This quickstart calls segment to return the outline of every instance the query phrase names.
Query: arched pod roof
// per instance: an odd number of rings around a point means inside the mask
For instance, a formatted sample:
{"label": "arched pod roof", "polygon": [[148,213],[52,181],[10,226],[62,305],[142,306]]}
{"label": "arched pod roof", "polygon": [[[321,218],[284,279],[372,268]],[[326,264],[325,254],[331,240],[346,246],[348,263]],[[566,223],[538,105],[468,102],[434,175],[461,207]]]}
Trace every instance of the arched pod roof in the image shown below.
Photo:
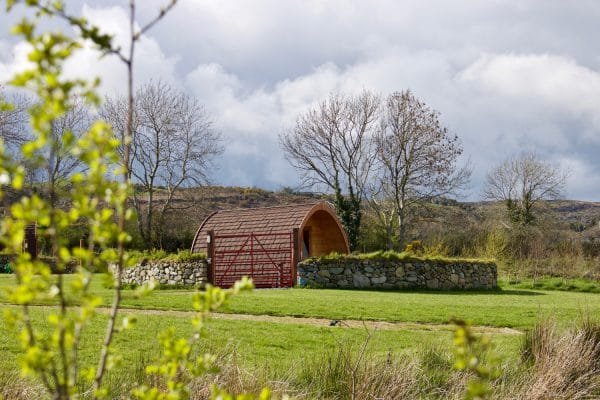
{"label": "arched pod roof", "polygon": [[332,206],[324,201],[317,202],[258,208],[238,209],[218,211],[208,216],[200,226],[197,232],[192,245],[192,252],[203,252],[207,251],[206,237],[209,231],[213,231],[218,235],[232,235],[248,233],[272,233],[291,232],[294,228],[298,228],[300,232],[307,226],[316,222],[313,216],[318,215],[320,220],[326,219],[329,225],[337,227],[335,235],[340,237],[342,243],[336,251],[345,253],[349,252],[348,240],[344,230],[339,221]]}

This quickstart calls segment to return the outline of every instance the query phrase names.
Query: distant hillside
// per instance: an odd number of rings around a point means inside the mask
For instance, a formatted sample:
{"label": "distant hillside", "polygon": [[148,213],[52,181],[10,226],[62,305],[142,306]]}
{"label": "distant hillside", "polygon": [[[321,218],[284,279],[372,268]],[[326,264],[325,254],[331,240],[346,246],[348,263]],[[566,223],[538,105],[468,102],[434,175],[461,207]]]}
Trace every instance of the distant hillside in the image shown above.
{"label": "distant hillside", "polygon": [[[600,238],[600,202],[590,202],[575,200],[555,200],[541,203],[537,212],[542,214],[545,220],[573,232],[583,234],[583,236]],[[497,203],[487,203],[487,207],[501,207],[504,205]]]}
{"label": "distant hillside", "polygon": [[[209,187],[194,188],[182,190],[177,196],[175,200],[175,206],[178,210],[186,215],[186,218],[201,222],[207,216],[215,211],[238,208],[251,208],[264,207],[287,204],[302,203],[309,201],[315,201],[325,197],[317,194],[306,192],[297,192],[290,190],[285,190],[276,192],[255,188],[208,186]],[[156,197],[160,199],[160,194]]]}
{"label": "distant hillside", "polygon": [[[258,188],[210,186],[204,187],[183,189],[176,194],[173,211],[169,213],[166,229],[176,236],[180,237],[183,243],[190,242],[201,222],[214,211],[237,208],[251,208],[298,203],[323,199],[332,201],[331,197],[313,193],[296,191],[288,188],[278,191],[270,191]],[[414,237],[428,237],[432,235],[451,231],[469,235],[473,227],[484,226],[503,225],[505,209],[501,202],[461,202],[449,199],[442,199],[422,210],[418,219],[414,225]],[[546,201],[539,206],[543,209],[540,215],[544,226],[550,226],[577,240],[600,240],[600,202],[590,202],[573,200]],[[18,200],[20,194],[8,189],[0,204],[0,215],[7,212],[9,204]],[[167,194],[159,189],[154,197],[159,201]],[[369,223],[369,218],[365,217],[365,223]],[[143,205],[143,193],[140,197]]]}
{"label": "distant hillside", "polygon": [[[251,208],[272,206],[285,204],[304,203],[308,201],[315,201],[324,197],[313,193],[297,192],[289,189],[276,192],[255,188],[208,186],[210,187],[190,188],[182,190],[177,193],[173,203],[174,210],[169,212],[166,229],[171,237],[179,237],[179,242],[189,245],[202,221],[214,211],[238,208]],[[167,194],[159,190],[155,197],[158,201]],[[143,195],[139,194],[144,206]]]}
{"label": "distant hillside", "polygon": [[[300,192],[289,189],[278,191],[272,191],[256,188],[211,186],[209,187],[186,189],[177,196],[178,217],[183,217],[183,226],[196,226],[209,214],[218,210],[237,208],[252,208],[294,203],[300,203],[322,199],[331,200],[331,197],[321,195],[308,192]],[[546,201],[539,206],[543,209],[541,219],[570,232],[581,238],[600,238],[600,202],[589,202],[573,200]],[[423,221],[445,222],[449,224],[457,223],[462,226],[467,221],[477,224],[483,223],[494,215],[502,215],[505,206],[500,202],[460,202],[452,200],[448,200],[432,204],[428,213],[423,217]]]}

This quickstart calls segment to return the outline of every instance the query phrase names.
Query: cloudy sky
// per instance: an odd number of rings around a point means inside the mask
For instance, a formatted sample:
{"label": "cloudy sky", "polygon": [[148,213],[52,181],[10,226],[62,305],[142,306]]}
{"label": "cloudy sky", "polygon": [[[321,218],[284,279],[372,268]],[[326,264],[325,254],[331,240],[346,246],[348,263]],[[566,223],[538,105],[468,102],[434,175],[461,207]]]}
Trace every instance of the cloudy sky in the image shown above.
{"label": "cloudy sky", "polygon": [[[460,138],[474,171],[468,199],[480,199],[484,177],[491,166],[522,151],[534,151],[541,157],[571,171],[566,194],[569,198],[600,201],[600,0],[455,0],[323,1],[311,0],[181,0],[173,12],[143,38],[137,50],[136,83],[159,78],[199,98],[215,118],[217,128],[226,139],[227,148],[213,181],[223,185],[256,186],[271,189],[298,185],[297,175],[286,162],[278,146],[278,134],[294,123],[296,116],[334,91],[353,92],[370,89],[386,94],[407,88],[440,113],[443,123]],[[101,75],[104,94],[122,93],[125,71],[116,59],[98,59],[98,55],[88,49],[81,51],[68,67],[69,74]],[[118,39],[126,30],[126,1],[67,1],[70,12],[84,15]],[[25,46],[7,33],[16,16],[0,14],[0,83],[24,65]],[[151,0],[140,0],[139,21],[147,21],[162,2]]]}

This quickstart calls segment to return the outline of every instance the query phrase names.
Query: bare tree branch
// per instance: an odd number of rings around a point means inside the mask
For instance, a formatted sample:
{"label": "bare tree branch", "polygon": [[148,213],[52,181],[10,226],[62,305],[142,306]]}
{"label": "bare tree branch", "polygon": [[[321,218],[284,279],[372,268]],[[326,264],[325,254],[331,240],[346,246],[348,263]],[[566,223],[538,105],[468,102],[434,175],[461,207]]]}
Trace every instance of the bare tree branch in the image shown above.
{"label": "bare tree branch", "polygon": [[178,0],[170,0],[166,6],[161,7],[158,14],[149,22],[140,29],[132,38],[137,41],[141,36],[149,30],[167,14],[176,4]]}
{"label": "bare tree branch", "polygon": [[[470,176],[470,171],[467,167],[457,168],[456,163],[458,158],[462,153],[462,147],[457,136],[449,134],[448,130],[440,124],[438,112],[431,109],[409,91],[394,93],[387,98],[382,119],[382,128],[375,137],[376,154],[378,166],[374,184],[376,193],[381,193],[383,198],[393,199],[399,230],[399,241],[401,246],[405,240],[407,224],[412,209],[440,197],[449,196],[465,185]],[[389,214],[389,210],[380,207],[381,201],[372,201],[371,205],[375,208],[376,212]]]}
{"label": "bare tree branch", "polygon": [[30,101],[25,96],[17,95],[6,96],[3,91],[0,85],[0,103],[7,101],[12,106],[9,108],[0,108],[0,139],[9,147],[19,146],[26,141],[29,135],[28,130],[28,115],[27,111],[30,105]]}
{"label": "bare tree branch", "polygon": [[[215,157],[222,153],[221,135],[213,130],[213,122],[207,111],[195,99],[159,81],[150,83],[138,89],[135,98],[130,166],[132,182],[144,190],[135,190],[133,197],[134,207],[138,214],[138,227],[143,240],[150,246],[161,247],[166,215],[173,209],[173,200],[176,192],[187,185],[200,185],[209,182],[212,163]],[[126,99],[108,99],[101,113],[118,133],[124,125]]]}
{"label": "bare tree branch", "polygon": [[374,158],[371,149],[371,138],[378,127],[378,118],[380,102],[378,96],[366,91],[356,96],[350,96],[339,94],[333,94],[325,101],[298,117],[294,128],[280,135],[280,144],[284,151],[288,161],[302,173],[303,186],[322,186],[334,192],[336,199],[336,207],[349,236],[351,247],[356,248],[361,217],[361,205],[370,171]]}
{"label": "bare tree branch", "polygon": [[568,173],[549,163],[542,161],[533,153],[524,153],[517,157],[508,159],[488,172],[484,194],[486,199],[504,201],[511,221],[529,225],[535,221],[534,208],[542,200],[550,200],[562,197]]}

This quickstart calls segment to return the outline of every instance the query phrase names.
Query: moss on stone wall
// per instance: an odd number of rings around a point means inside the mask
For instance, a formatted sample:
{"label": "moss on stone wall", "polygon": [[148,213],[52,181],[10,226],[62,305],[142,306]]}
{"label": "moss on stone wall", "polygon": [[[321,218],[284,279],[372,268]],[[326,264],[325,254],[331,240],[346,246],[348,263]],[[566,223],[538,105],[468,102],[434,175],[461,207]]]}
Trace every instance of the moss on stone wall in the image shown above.
{"label": "moss on stone wall", "polygon": [[342,254],[332,253],[328,255],[316,257],[311,257],[302,262],[311,262],[316,261],[323,265],[342,262],[363,261],[388,261],[411,262],[433,262],[445,264],[468,263],[495,265],[495,260],[489,259],[480,259],[458,258],[435,256],[421,256],[406,252],[384,251],[376,251],[378,252],[364,253]]}

